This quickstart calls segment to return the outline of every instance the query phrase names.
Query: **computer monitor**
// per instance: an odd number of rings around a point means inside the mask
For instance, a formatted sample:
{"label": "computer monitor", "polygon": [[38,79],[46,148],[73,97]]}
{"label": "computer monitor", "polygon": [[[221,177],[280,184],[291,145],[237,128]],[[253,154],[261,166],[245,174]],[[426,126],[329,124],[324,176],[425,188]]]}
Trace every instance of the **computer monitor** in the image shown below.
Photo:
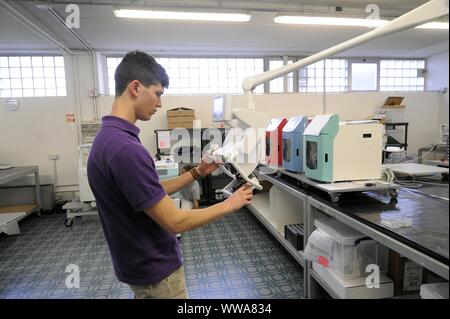
{"label": "computer monitor", "polygon": [[213,103],[212,112],[213,114],[212,119],[213,117],[213,122],[221,122],[228,121],[232,120],[232,107],[231,102],[232,96],[230,95],[221,95],[214,98]]}

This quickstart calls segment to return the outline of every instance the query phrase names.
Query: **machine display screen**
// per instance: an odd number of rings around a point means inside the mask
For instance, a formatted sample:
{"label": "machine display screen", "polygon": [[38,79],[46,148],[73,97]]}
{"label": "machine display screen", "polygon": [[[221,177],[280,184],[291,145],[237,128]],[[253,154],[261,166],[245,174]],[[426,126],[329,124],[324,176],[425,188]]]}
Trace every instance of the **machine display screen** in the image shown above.
{"label": "machine display screen", "polygon": [[289,139],[283,139],[282,152],[283,160],[287,162],[290,162],[291,160],[291,151],[292,141]]}
{"label": "machine display screen", "polygon": [[271,139],[268,135],[266,138],[266,156],[270,156],[271,150]]}
{"label": "machine display screen", "polygon": [[318,156],[317,151],[317,142],[308,141],[307,140],[306,145],[307,166],[310,169],[317,169],[317,162]]}

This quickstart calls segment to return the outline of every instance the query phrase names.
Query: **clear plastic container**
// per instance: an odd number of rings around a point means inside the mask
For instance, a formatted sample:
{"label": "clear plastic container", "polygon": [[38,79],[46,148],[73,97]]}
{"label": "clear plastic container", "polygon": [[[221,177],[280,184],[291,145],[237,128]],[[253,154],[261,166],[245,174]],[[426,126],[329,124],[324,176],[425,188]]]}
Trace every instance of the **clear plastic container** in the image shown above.
{"label": "clear plastic container", "polygon": [[[378,243],[359,232],[342,223],[335,219],[328,219],[323,218],[314,220],[315,226],[334,240],[331,258],[330,267],[336,274],[346,279],[350,279],[360,277],[366,275],[366,266],[370,264],[378,265]],[[382,266],[379,265],[382,272]]]}
{"label": "clear plastic container", "polygon": [[440,283],[436,283],[422,284],[420,288],[420,295],[422,299],[449,299],[449,283],[447,282],[442,282]]}

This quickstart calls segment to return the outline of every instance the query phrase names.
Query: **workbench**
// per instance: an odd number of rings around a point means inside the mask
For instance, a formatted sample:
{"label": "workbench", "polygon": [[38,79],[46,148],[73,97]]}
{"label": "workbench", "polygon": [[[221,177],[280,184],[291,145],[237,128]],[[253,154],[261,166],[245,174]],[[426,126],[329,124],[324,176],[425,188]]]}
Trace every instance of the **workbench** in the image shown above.
{"label": "workbench", "polygon": [[0,208],[0,233],[3,232],[9,235],[16,234],[21,234],[18,226],[18,222],[35,211],[40,216],[41,204],[40,182],[38,166],[17,166],[9,169],[0,170],[0,185],[5,184],[32,174],[34,175],[36,196],[36,203],[31,205],[4,206]]}
{"label": "workbench", "polygon": [[[371,192],[363,192],[342,194],[340,201],[336,203],[332,202],[327,193],[309,187],[305,189],[290,176],[277,173],[267,174],[256,172],[258,179],[269,181],[276,190],[276,203],[272,202],[275,197],[268,192],[255,194],[252,204],[248,208],[287,250],[292,256],[304,269],[304,289],[306,298],[316,298],[318,286],[322,287],[331,297],[338,298],[340,297],[313,268],[312,263],[304,258],[303,252],[309,237],[315,229],[314,222],[316,218],[330,217],[334,218],[378,242],[384,246],[404,256],[448,281],[449,277],[449,258],[448,254],[449,244],[449,188],[447,183],[442,186],[425,185],[420,189],[411,189],[405,188],[399,189],[397,198],[390,198],[389,193]],[[297,250],[284,238],[283,226],[290,223],[296,223],[303,224],[305,232],[303,249]],[[392,229],[382,224],[383,219],[395,218],[406,217],[412,219],[412,227]]]}

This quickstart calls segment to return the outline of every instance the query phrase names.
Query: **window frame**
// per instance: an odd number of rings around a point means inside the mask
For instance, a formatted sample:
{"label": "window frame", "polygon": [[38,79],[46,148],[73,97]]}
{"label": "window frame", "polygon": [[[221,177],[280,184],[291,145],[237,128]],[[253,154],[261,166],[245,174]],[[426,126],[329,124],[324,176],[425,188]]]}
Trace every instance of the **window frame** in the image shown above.
{"label": "window frame", "polygon": [[[68,97],[67,86],[67,65],[66,56],[58,52],[48,52],[40,54],[23,52],[24,53],[14,53],[0,52],[0,58],[8,58],[8,66],[7,66],[9,77],[4,79],[8,79],[10,83],[10,88],[11,96],[0,96],[0,98],[41,98],[64,97]],[[10,67],[10,58],[30,58],[30,67],[23,67],[19,61],[19,67]],[[22,91],[21,96],[16,96],[12,94],[13,89],[12,86],[12,79],[16,80],[20,79],[21,85],[20,91]],[[11,68],[19,68],[21,73],[19,77],[11,78]],[[53,58],[53,66],[51,67],[44,65],[43,59],[47,57]],[[33,58],[42,58],[42,67],[34,67],[33,62]],[[46,87],[45,79],[54,79],[55,88]],[[22,69],[31,68],[31,77],[23,77]],[[43,88],[40,88],[35,85],[35,79],[43,79]],[[38,69],[41,68],[43,73],[41,77],[35,77],[34,69]],[[24,88],[24,80],[32,80],[32,87],[28,88]],[[53,72],[53,76],[45,76],[45,68],[51,68]],[[64,72],[64,77],[58,77],[56,73],[58,68],[62,68]],[[59,66],[55,65],[55,58],[62,58],[63,65]],[[33,90],[33,95],[26,95],[23,90]],[[55,90],[55,95],[47,95],[46,90]],[[64,79],[64,86],[58,86],[58,79]],[[44,95],[37,95],[36,90],[44,90]],[[59,90],[63,90],[64,94],[59,95]],[[0,86],[0,90],[8,91],[8,89],[2,89]]]}

